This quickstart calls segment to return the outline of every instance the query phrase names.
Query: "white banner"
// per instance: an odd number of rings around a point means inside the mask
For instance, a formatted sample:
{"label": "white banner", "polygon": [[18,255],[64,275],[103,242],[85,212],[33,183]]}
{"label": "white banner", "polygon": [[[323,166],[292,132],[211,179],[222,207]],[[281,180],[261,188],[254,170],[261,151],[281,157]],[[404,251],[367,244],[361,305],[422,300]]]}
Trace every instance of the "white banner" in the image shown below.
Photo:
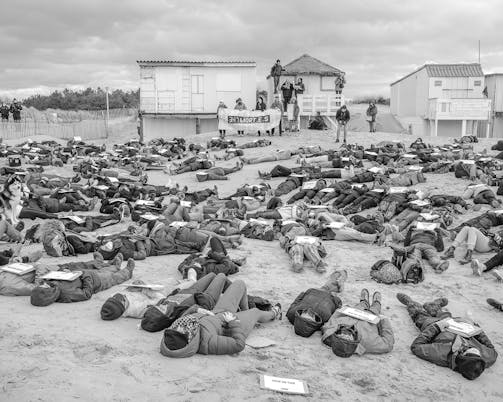
{"label": "white banner", "polygon": [[268,109],[263,112],[259,111],[239,110],[227,109],[221,109],[219,112],[218,130],[233,130],[235,131],[240,130],[250,132],[265,131],[279,126],[281,116],[281,112],[276,109]]}

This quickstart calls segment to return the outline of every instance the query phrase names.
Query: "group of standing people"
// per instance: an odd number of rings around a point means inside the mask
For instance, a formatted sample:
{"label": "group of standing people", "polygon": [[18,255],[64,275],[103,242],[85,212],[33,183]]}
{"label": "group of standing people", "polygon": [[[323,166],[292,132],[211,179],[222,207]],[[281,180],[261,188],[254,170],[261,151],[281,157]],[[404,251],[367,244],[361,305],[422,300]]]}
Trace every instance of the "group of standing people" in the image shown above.
{"label": "group of standing people", "polygon": [[10,106],[8,105],[4,102],[1,103],[0,110],[0,114],[2,122],[7,122],[9,119],[9,115],[12,114],[13,121],[16,122],[20,122],[21,120],[21,114],[22,106],[19,101],[16,100],[18,99],[13,99],[13,101]]}

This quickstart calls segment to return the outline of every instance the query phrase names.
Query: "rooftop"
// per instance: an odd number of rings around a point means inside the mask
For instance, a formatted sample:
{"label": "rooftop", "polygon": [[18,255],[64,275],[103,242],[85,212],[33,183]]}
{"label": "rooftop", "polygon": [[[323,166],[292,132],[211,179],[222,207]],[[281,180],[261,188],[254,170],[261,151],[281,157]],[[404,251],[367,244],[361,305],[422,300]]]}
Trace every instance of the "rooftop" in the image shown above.
{"label": "rooftop", "polygon": [[480,64],[476,63],[460,63],[456,64],[426,64],[412,72],[392,83],[391,85],[397,84],[397,83],[422,70],[425,69],[429,77],[483,77],[484,75]]}
{"label": "rooftop", "polygon": [[189,58],[177,59],[168,58],[166,59],[144,60],[137,60],[137,64],[141,65],[175,65],[179,66],[188,65],[233,65],[238,64],[247,65],[251,65],[256,66],[256,62],[251,60],[239,59],[224,58],[212,59],[193,59]]}
{"label": "rooftop", "polygon": [[309,75],[334,76],[339,76],[343,71],[327,64],[307,54],[303,55],[282,67],[285,69],[284,75],[302,75],[300,74]]}

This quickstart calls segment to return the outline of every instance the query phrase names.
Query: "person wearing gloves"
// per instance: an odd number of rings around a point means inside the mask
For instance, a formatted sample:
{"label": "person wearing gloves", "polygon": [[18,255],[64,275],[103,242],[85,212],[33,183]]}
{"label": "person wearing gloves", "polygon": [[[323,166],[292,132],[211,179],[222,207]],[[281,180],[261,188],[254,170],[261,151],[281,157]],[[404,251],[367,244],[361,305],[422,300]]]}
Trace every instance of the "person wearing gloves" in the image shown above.
{"label": "person wearing gloves", "polygon": [[[406,306],[409,314],[415,325],[421,332],[412,343],[411,348],[412,353],[422,359],[443,367],[447,367],[459,373],[466,379],[473,380],[479,377],[484,371],[495,363],[498,355],[492,343],[484,332],[471,337],[463,337],[447,330],[445,319],[452,318],[452,314],[442,308],[448,304],[447,298],[440,298],[422,305],[411,299],[407,294],[397,293],[397,299]],[[467,320],[456,318],[457,322],[467,322]]]}
{"label": "person wearing gloves", "polygon": [[231,284],[218,301],[213,310],[205,313],[195,312],[196,307],[188,310],[168,328],[164,332],[163,338],[161,342],[160,351],[164,356],[177,358],[190,357],[197,353],[206,355],[211,354],[222,355],[240,353],[245,347],[245,341],[257,322],[264,323],[282,318],[281,307],[278,303],[269,311],[263,311],[256,308],[248,309],[248,300],[245,282],[238,280]]}
{"label": "person wearing gloves", "polygon": [[[378,324],[374,324],[370,322],[347,316],[336,310],[330,319],[322,328],[322,342],[326,345],[332,348],[333,353],[340,357],[349,357],[355,353],[361,355],[366,353],[375,354],[382,354],[391,352],[394,345],[394,335],[390,320],[382,316]],[[380,317],[381,309],[381,296],[379,292],[374,293],[372,299],[372,304],[370,304],[369,297],[369,290],[363,289],[360,296],[360,301],[354,308],[369,312]]]}

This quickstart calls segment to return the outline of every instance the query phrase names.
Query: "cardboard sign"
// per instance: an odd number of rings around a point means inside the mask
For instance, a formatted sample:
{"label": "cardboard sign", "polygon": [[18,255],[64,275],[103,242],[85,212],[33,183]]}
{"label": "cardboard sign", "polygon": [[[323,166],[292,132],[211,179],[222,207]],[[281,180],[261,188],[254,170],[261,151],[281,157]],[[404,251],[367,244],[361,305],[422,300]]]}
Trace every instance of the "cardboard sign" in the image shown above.
{"label": "cardboard sign", "polygon": [[41,279],[48,280],[57,280],[68,281],[72,281],[76,279],[82,275],[81,271],[68,272],[62,271],[52,271],[48,273],[41,277]]}
{"label": "cardboard sign", "polygon": [[366,321],[373,324],[378,324],[380,320],[380,317],[373,314],[369,312],[360,310],[359,309],[347,306],[342,306],[338,311],[343,314],[360,320]]}
{"label": "cardboard sign", "polygon": [[389,192],[391,194],[405,193],[409,190],[405,187],[390,187]]}
{"label": "cardboard sign", "polygon": [[431,203],[427,200],[413,200],[415,201],[411,201],[410,204],[421,207],[426,206],[427,206]]}
{"label": "cardboard sign", "polygon": [[461,163],[469,165],[474,165],[475,163],[475,161],[473,160],[460,160]]}
{"label": "cardboard sign", "polygon": [[365,151],[366,154],[374,156],[378,156],[379,155],[375,152],[369,151]]}
{"label": "cardboard sign", "polygon": [[378,188],[370,190],[371,191],[379,193],[383,193],[385,190],[381,188]]}
{"label": "cardboard sign", "polygon": [[308,205],[308,209],[328,209],[331,208],[327,205]]}
{"label": "cardboard sign", "polygon": [[70,216],[64,216],[63,218],[69,219],[76,223],[80,225],[81,224],[85,223],[85,219],[81,218],[81,217],[73,215],[68,215]]}
{"label": "cardboard sign", "polygon": [[420,216],[427,221],[431,221],[439,218],[439,215],[428,213],[420,213]]}
{"label": "cardboard sign", "polygon": [[320,192],[326,193],[330,193],[335,192],[335,189],[333,188],[323,188],[325,189],[321,189]]}
{"label": "cardboard sign", "polygon": [[35,268],[33,265],[24,263],[14,263],[12,264],[8,264],[10,265],[0,267],[1,272],[2,271],[9,272],[18,275],[23,275],[27,273],[31,272],[35,270]]}
{"label": "cardboard sign", "polygon": [[169,226],[177,228],[180,228],[185,226],[189,223],[188,222],[182,221],[174,221],[169,224]]}
{"label": "cardboard sign", "polygon": [[346,223],[344,222],[330,222],[327,226],[328,228],[335,229],[340,229],[346,226]]}
{"label": "cardboard sign", "polygon": [[282,220],[282,226],[290,224],[295,224],[298,223],[294,220]]}
{"label": "cardboard sign", "polygon": [[367,170],[373,173],[380,173],[381,171],[381,169],[377,167],[373,167],[368,169]]}
{"label": "cardboard sign", "polygon": [[438,226],[438,224],[436,223],[418,222],[417,223],[416,228],[420,230],[430,231],[434,231]]}
{"label": "cardboard sign", "polygon": [[424,168],[421,166],[408,166],[408,169],[412,171],[420,171]]}
{"label": "cardboard sign", "polygon": [[407,154],[405,154],[401,155],[405,158],[414,158],[418,156],[414,154],[405,153]]}
{"label": "cardboard sign", "polygon": [[467,338],[480,334],[483,330],[481,328],[476,326],[469,323],[455,321],[455,319],[451,318],[447,318],[440,321],[447,324],[446,330],[450,332],[461,336]]}
{"label": "cardboard sign", "polygon": [[316,187],[317,181],[315,180],[311,181],[308,181],[304,183],[303,182],[302,189],[305,190],[314,189]]}
{"label": "cardboard sign", "polygon": [[108,177],[108,180],[112,183],[117,183],[120,181],[115,177]]}
{"label": "cardboard sign", "polygon": [[138,200],[133,204],[136,206],[155,206],[155,202],[150,200]]}
{"label": "cardboard sign", "polygon": [[317,237],[311,236],[296,236],[295,239],[295,243],[298,244],[314,244],[319,240]]}
{"label": "cardboard sign", "polygon": [[152,221],[153,220],[157,220],[161,217],[160,216],[148,213],[149,214],[146,214],[140,215],[140,217],[146,220]]}
{"label": "cardboard sign", "polygon": [[283,378],[270,376],[266,375],[260,375],[260,388],[267,389],[279,392],[291,394],[305,395],[309,394],[308,386],[306,382],[294,379]]}

